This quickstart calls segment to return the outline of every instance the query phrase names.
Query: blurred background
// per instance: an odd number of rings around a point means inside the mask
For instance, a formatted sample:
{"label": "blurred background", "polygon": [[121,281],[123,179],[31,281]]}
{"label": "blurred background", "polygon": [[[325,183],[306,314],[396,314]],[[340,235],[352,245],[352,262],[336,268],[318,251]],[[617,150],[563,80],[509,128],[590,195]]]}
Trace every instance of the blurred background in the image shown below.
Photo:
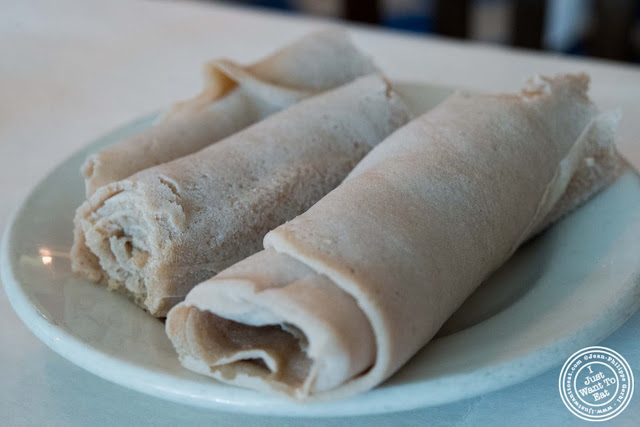
{"label": "blurred background", "polygon": [[604,58],[622,61],[640,63],[640,0],[226,0],[225,3],[239,4],[341,19],[419,33],[428,33],[457,38],[509,45],[525,48]]}

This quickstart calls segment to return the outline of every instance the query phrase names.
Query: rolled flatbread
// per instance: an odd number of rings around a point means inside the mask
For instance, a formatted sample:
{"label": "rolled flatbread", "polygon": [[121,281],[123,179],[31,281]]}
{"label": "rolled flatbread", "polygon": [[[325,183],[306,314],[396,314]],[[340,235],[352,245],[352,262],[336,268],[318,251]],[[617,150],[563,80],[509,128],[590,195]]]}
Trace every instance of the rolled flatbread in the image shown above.
{"label": "rolled flatbread", "polygon": [[387,136],[410,119],[407,107],[381,76],[371,75],[339,88],[310,98],[198,152],[142,171],[126,179],[102,187],[76,211],[74,241],[71,253],[72,268],[75,273],[92,281],[107,282],[110,288],[128,293],[138,304],[156,316],[164,316],[169,308],[183,299],[192,287],[238,261],[260,250],[263,236],[270,230],[303,212],[341,182],[362,157]]}
{"label": "rolled flatbread", "polygon": [[168,315],[166,329],[185,367],[224,382],[285,395],[304,401],[333,399],[363,392],[383,382],[431,339],[445,321],[479,285],[511,255],[521,243],[595,193],[619,174],[622,163],[613,146],[617,114],[600,114],[587,97],[588,77],[584,75],[563,75],[539,79],[517,95],[454,94],[437,107],[398,130],[367,155],[342,184],[300,216],[265,235],[264,249],[195,287]]}
{"label": "rolled flatbread", "polygon": [[128,177],[138,171],[193,153],[309,96],[347,83],[358,77],[376,72],[376,68],[371,59],[363,54],[353,45],[344,31],[333,29],[313,33],[280,50],[251,66],[241,66],[229,60],[214,60],[205,65],[205,87],[202,93],[190,100],[175,104],[153,127],[104,149],[88,157],[81,169],[85,182],[87,197],[94,193],[99,187]]}

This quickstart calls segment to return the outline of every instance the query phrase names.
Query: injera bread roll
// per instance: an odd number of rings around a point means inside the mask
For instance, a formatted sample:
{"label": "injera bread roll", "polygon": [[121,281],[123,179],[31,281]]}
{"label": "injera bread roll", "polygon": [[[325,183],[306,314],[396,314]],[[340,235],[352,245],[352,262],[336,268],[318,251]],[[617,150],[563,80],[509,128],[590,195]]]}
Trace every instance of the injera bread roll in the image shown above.
{"label": "injera bread roll", "polygon": [[456,93],[432,110],[392,134],[365,157],[342,184],[300,216],[268,233],[261,251],[195,287],[168,315],[166,329],[185,367],[225,382],[289,396],[303,402],[334,399],[363,392],[383,382],[433,337],[443,323],[486,278],[510,257],[519,245],[615,179],[624,165],[615,152],[614,136],[617,119],[616,113],[600,113],[587,97],[588,77],[584,75],[561,75],[554,78],[539,78],[517,95],[488,95]]}
{"label": "injera bread roll", "polygon": [[410,119],[408,108],[380,75],[371,75],[301,102],[213,145],[191,155],[144,170],[126,179],[102,187],[76,211],[74,241],[71,253],[72,268],[75,273],[92,281],[108,283],[110,288],[128,293],[141,306],[156,316],[164,316],[169,308],[183,299],[192,287],[238,261],[260,250],[263,236],[270,230],[303,212],[340,183],[358,162],[377,144]]}
{"label": "injera bread roll", "polygon": [[309,96],[347,83],[358,77],[377,72],[374,63],[353,45],[343,30],[331,29],[310,34],[285,47],[253,65],[241,66],[229,60],[213,60],[204,66],[205,87],[202,93],[190,100],[177,103],[152,127],[134,136],[127,138],[88,157],[81,169],[88,197],[103,185],[123,179],[141,170],[193,153]]}

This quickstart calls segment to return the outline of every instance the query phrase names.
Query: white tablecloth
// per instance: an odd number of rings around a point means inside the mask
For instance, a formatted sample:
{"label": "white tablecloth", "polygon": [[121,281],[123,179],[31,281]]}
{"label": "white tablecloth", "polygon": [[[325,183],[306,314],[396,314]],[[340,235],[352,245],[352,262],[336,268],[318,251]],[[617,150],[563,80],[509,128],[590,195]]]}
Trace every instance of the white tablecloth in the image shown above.
{"label": "white tablecloth", "polygon": [[[246,9],[233,9],[207,3],[134,2],[128,1],[53,1],[11,0],[0,3],[0,232],[12,210],[38,180],[73,151],[112,128],[198,91],[200,66],[207,59],[224,56],[247,62],[323,24],[319,21]],[[219,425],[300,425],[303,420],[246,416],[204,410],[162,401],[107,382],[67,362],[40,343],[18,319],[0,291],[0,418],[3,425],[184,425],[204,423]],[[593,97],[602,108],[622,107],[624,115],[620,130],[623,151],[636,165],[640,165],[640,68],[622,64],[553,56],[369,29],[351,27],[358,46],[369,52],[393,80],[421,81],[486,90],[514,90],[532,73],[588,71],[593,79]],[[494,425],[585,424],[565,409],[556,390],[559,366],[540,376],[504,390],[445,406],[379,416],[304,421],[312,425],[363,423],[370,425]],[[619,351],[632,365],[636,378],[640,379],[640,312],[601,344]],[[640,425],[640,396],[636,395],[626,411],[610,423],[620,425]]]}

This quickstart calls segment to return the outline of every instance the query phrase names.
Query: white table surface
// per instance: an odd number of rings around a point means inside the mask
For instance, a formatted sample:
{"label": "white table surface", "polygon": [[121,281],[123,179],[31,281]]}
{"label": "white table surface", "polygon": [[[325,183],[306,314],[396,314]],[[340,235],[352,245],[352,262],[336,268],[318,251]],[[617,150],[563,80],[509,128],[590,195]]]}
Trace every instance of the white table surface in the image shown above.
{"label": "white table surface", "polygon": [[[205,60],[223,55],[241,61],[250,61],[323,24],[319,21],[246,9],[235,9],[206,3],[137,2],[126,1],[60,1],[0,0],[0,232],[10,213],[38,180],[73,151],[110,129],[200,90],[200,66]],[[203,410],[159,400],[110,383],[84,371],[58,356],[37,340],[18,319],[0,291],[0,422],[4,425],[182,425],[210,423],[216,425],[338,425],[354,423],[372,425],[494,425],[585,424],[564,407],[556,390],[560,366],[538,377],[509,388],[445,406],[379,416],[310,420],[256,417]],[[616,63],[554,56],[442,40],[421,36],[352,27],[355,41],[364,50],[370,53],[392,79],[428,82],[486,90],[515,90],[529,74],[584,70],[592,75],[592,97],[604,108],[621,107],[625,115],[619,131],[622,150],[637,167],[640,163],[640,68]],[[636,313],[625,325],[601,343],[620,352],[631,363],[636,379],[640,380],[640,313]],[[640,425],[640,392],[635,395],[626,411],[609,423],[616,425]]]}

